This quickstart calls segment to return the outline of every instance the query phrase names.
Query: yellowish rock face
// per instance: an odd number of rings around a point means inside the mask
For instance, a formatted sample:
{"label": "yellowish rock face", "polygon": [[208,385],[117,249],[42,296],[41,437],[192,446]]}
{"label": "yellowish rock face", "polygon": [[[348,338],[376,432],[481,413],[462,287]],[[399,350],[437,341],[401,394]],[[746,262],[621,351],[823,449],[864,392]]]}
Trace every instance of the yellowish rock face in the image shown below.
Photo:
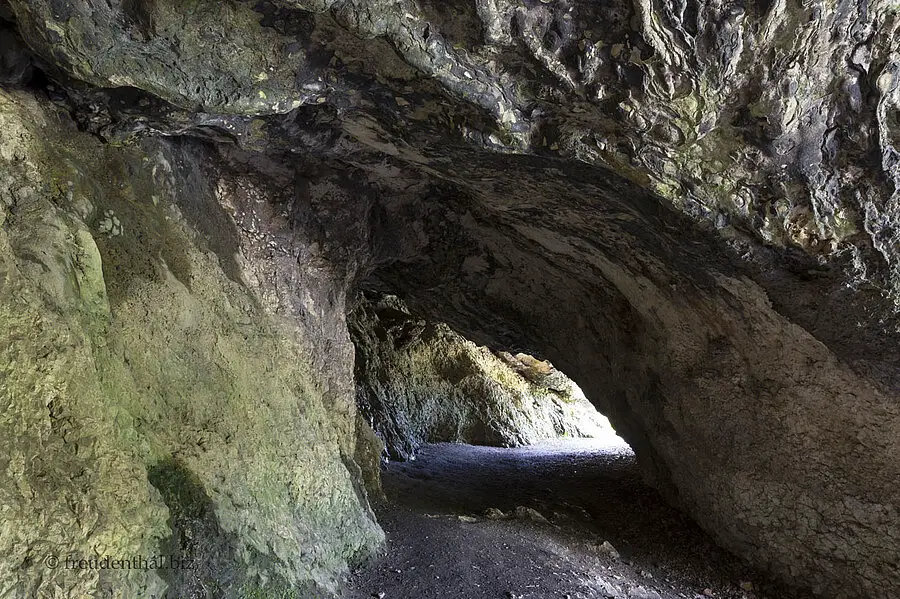
{"label": "yellowish rock face", "polygon": [[[228,278],[221,265],[240,256],[215,256],[179,210],[186,189],[170,165],[176,160],[163,144],[113,150],[72,128],[58,130],[56,109],[19,94],[0,95],[0,158],[4,175],[3,228],[0,232],[2,391],[0,497],[3,520],[0,596],[89,596],[108,592],[117,597],[143,597],[216,585],[226,597],[265,583],[253,574],[265,567],[271,587],[333,589],[348,564],[371,552],[383,538],[361,493],[360,471],[344,464],[356,445],[355,414],[335,411],[322,391],[327,374],[311,371],[313,347],[304,345],[304,331],[263,307],[262,289]],[[103,570],[107,560],[145,559],[172,554],[190,567]],[[215,196],[201,185],[190,191]],[[353,393],[349,378],[342,392]]]}

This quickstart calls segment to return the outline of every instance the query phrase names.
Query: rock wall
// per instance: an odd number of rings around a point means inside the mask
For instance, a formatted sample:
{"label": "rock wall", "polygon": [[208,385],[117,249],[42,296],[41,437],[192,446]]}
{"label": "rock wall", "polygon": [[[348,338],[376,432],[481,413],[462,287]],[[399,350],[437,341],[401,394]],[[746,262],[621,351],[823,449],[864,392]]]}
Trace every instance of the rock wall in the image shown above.
{"label": "rock wall", "polygon": [[[346,398],[344,430],[353,430],[350,383],[333,364],[349,365],[350,345],[332,325],[344,307],[342,290],[358,285],[400,295],[417,314],[446,323],[477,343],[546,357],[575,379],[635,449],[649,478],[728,547],[790,582],[812,587],[828,598],[889,597],[900,584],[900,445],[897,201],[900,12],[893,0],[753,2],[622,0],[601,3],[579,0],[458,2],[358,0],[225,1],[5,0],[0,3],[5,54],[0,81],[34,85],[116,153],[130,151],[143,136],[202,138],[216,147],[229,173],[220,186],[246,244],[242,269],[274,261],[282,266],[251,276],[261,298],[298,322],[313,372],[324,372],[321,392],[327,406]],[[120,212],[96,215],[99,238],[122,227]],[[199,204],[194,212],[197,225],[214,224],[216,212]],[[229,235],[207,235],[217,256],[232,245]],[[128,255],[118,277],[141,271],[140,255]],[[177,281],[185,273],[177,252],[164,258]],[[121,297],[116,278],[103,271],[109,298]]]}
{"label": "rock wall", "polygon": [[[256,255],[257,247],[272,253],[271,236],[259,231],[254,242],[234,223],[247,218],[235,177],[218,179],[202,148],[159,140],[115,148],[77,130],[67,114],[25,92],[0,93],[0,414],[0,598],[13,599],[92,597],[186,597],[204,593],[224,598],[293,591],[305,596],[333,591],[349,564],[367,556],[384,538],[368,506],[354,458],[357,423],[353,401],[352,351],[340,308],[321,310],[326,296],[339,303],[341,295],[323,273],[285,291],[278,278],[301,277],[304,266]],[[114,569],[77,565],[79,559],[147,560],[171,554],[182,566]],[[289,304],[305,294],[306,321],[292,316]],[[217,199],[235,206],[234,219],[220,208]]]}
{"label": "rock wall", "polygon": [[[864,360],[855,347],[815,336],[785,316],[800,311],[830,324],[831,335],[840,330],[841,315],[853,314],[857,336],[886,325],[845,304],[866,296],[835,283],[833,270],[816,275],[771,264],[763,272],[729,263],[726,250],[670,212],[655,209],[639,191],[603,174],[579,180],[571,169],[564,184],[537,161],[506,159],[506,173],[518,186],[500,193],[490,189],[493,172],[482,160],[458,165],[466,174],[467,199],[458,191],[413,213],[406,203],[385,197],[383,224],[407,244],[417,243],[416,228],[427,232],[423,249],[372,272],[381,284],[401,291],[413,310],[441,316],[472,340],[543,356],[572,377],[637,454],[649,480],[697,519],[720,543],[788,581],[809,586],[825,597],[888,597],[898,582],[900,415],[896,392],[877,375],[891,372],[891,358],[874,345]],[[852,366],[845,361],[848,350],[857,354]]]}
{"label": "rock wall", "polygon": [[350,330],[356,349],[357,402],[362,414],[384,441],[390,459],[411,460],[421,443],[452,442],[507,447],[513,447],[564,436],[581,437],[609,431],[609,424],[577,390],[569,379],[548,365],[533,360],[528,364],[507,353],[498,355],[465,339],[444,325],[414,318],[396,297],[385,296],[374,299],[360,298],[351,313]]}

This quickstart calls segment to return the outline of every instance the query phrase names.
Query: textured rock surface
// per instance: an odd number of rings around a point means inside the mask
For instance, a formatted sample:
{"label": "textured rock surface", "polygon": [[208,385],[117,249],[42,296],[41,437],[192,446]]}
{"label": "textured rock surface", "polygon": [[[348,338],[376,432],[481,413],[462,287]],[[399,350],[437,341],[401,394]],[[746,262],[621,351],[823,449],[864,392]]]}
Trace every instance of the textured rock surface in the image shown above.
{"label": "textured rock surface", "polygon": [[[326,316],[343,309],[342,287],[358,283],[400,294],[416,312],[445,322],[477,342],[547,358],[575,379],[633,446],[651,478],[729,548],[791,582],[811,586],[827,597],[886,597],[900,585],[900,417],[898,228],[900,19],[895,1],[725,2],[475,0],[471,2],[352,0],[259,2],[71,0],[6,0],[2,12],[21,35],[6,35],[3,44],[14,48],[2,81],[37,85],[28,71],[35,64],[57,82],[47,92],[84,128],[118,144],[145,133],[200,136],[215,143],[240,179],[221,186],[248,203],[235,212],[240,231],[260,236],[248,263],[298,262],[308,268],[298,275],[259,273],[267,302],[290,290],[315,288],[320,275],[336,281],[333,293],[300,295],[283,307],[318,344],[311,361],[326,374],[348,358],[348,346]],[[325,388],[326,406],[344,395]],[[135,175],[123,171],[115,179],[128,185]]]}
{"label": "textured rock surface", "polygon": [[504,447],[512,447],[563,436],[575,437],[590,436],[601,431],[611,434],[608,423],[576,389],[570,380],[547,364],[532,360],[527,364],[508,354],[499,356],[464,339],[444,325],[414,318],[396,297],[387,296],[375,299],[360,299],[351,313],[350,330],[356,349],[357,404],[362,414],[383,440],[389,458],[410,460],[422,443],[453,442]]}
{"label": "textured rock surface", "polygon": [[[191,154],[176,144],[148,142],[131,148],[112,148],[76,131],[65,115],[25,94],[0,92],[0,323],[0,555],[0,598],[138,597],[191,596],[206,589],[217,597],[246,597],[257,587],[332,590],[348,564],[370,553],[381,540],[352,460],[356,432],[351,371],[352,352],[340,309],[298,325],[279,304],[306,292],[311,310],[330,289],[323,277],[279,294],[265,273],[302,273],[302,266],[283,271],[274,259],[257,258],[252,266],[241,263],[247,254],[213,251],[229,229],[216,229],[216,192],[227,197],[222,179],[218,192]],[[188,561],[191,568],[125,570],[67,567],[67,560],[149,558],[164,553]],[[337,347],[326,356],[316,347],[331,335]],[[205,232],[190,225],[193,211],[207,219]]]}

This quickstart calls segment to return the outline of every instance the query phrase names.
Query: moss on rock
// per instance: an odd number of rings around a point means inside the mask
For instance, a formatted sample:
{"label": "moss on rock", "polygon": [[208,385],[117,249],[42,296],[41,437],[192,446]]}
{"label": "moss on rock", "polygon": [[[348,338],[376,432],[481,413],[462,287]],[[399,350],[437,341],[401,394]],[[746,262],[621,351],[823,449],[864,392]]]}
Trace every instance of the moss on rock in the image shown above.
{"label": "moss on rock", "polygon": [[[316,351],[306,345],[315,334],[265,309],[251,286],[227,277],[218,258],[180,214],[185,193],[211,193],[191,187],[166,165],[177,158],[165,143],[149,143],[114,152],[78,131],[61,115],[23,94],[0,93],[0,154],[3,176],[0,228],[0,394],[4,408],[0,417],[0,597],[123,597],[179,596],[215,581],[218,597],[239,597],[248,587],[333,591],[348,565],[370,553],[383,538],[347,461],[347,415],[331,415],[323,402],[323,380],[303,359]],[[66,559],[127,559],[170,553],[186,556],[197,570],[66,568]]]}

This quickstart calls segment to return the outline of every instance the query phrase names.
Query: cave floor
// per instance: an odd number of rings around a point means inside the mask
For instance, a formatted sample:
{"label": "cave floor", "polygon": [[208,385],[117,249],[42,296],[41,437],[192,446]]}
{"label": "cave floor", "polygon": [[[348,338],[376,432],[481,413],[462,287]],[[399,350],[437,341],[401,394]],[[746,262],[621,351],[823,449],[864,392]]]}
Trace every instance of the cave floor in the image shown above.
{"label": "cave floor", "polygon": [[[345,595],[347,599],[381,597],[385,599],[590,598],[690,599],[711,597],[733,599],[805,599],[810,596],[775,585],[718,547],[691,520],[667,505],[655,491],[643,484],[629,447],[581,439],[552,441],[521,448],[508,449],[449,444],[423,446],[416,461],[391,463],[383,474],[383,485],[389,501],[375,508],[387,536],[385,552],[352,574]],[[519,506],[535,509],[550,522],[533,521],[527,514],[500,519],[487,518],[485,511],[492,507],[509,514]],[[621,555],[614,557],[602,544],[606,540]]]}

